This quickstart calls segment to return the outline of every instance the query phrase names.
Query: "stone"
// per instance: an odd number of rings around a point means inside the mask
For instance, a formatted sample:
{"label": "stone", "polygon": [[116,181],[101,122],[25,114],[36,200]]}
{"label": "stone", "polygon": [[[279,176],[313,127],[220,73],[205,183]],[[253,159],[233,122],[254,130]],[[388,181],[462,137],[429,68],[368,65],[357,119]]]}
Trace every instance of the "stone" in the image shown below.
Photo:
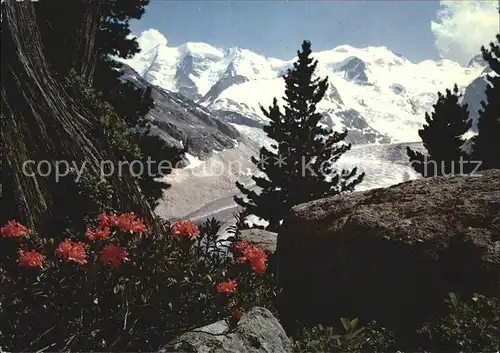
{"label": "stone", "polygon": [[432,178],[413,180],[389,187],[339,195],[298,205],[291,210],[278,234],[277,251],[277,278],[284,292],[280,302],[280,317],[286,329],[296,320],[309,324],[336,323],[340,317],[357,317],[361,320],[375,320],[391,329],[411,332],[423,322],[441,309],[448,292],[455,292],[459,296],[471,296],[474,291],[487,295],[500,295],[500,170],[485,170],[476,175]]}
{"label": "stone", "polygon": [[160,350],[160,353],[179,352],[214,353],[285,353],[292,352],[292,344],[279,322],[267,308],[255,307],[244,314],[235,328],[230,329],[227,322],[223,320],[195,330],[188,332],[173,340]]}
{"label": "stone", "polygon": [[255,228],[251,229],[245,229],[240,231],[240,237],[242,241],[246,241],[250,242],[256,246],[264,249],[270,253],[274,253],[276,250],[277,237],[277,233],[272,232],[262,229]]}

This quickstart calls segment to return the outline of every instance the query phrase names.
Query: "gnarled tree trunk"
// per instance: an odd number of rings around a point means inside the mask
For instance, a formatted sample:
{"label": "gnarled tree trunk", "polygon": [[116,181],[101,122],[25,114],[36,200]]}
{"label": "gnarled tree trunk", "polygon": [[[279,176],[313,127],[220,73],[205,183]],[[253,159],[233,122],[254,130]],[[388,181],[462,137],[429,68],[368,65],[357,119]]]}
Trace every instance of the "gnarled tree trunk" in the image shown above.
{"label": "gnarled tree trunk", "polygon": [[101,9],[104,0],[82,0],[85,10],[82,21],[78,30],[77,43],[73,61],[75,70],[88,83],[91,85],[95,69],[97,57],[95,49],[96,41],[96,36],[99,30]]}
{"label": "gnarled tree trunk", "polygon": [[[98,174],[102,161],[119,162],[105,141],[92,137],[91,130],[99,126],[99,118],[93,115],[83,106],[69,96],[50,70],[50,66],[44,55],[33,7],[29,2],[8,1],[4,3],[2,31],[1,123],[2,163],[2,181],[3,185],[0,216],[2,223],[7,219],[14,218],[37,230],[46,230],[52,219],[55,200],[52,193],[58,186],[53,179],[53,175],[46,177],[38,175],[28,176],[23,169],[24,162],[31,161],[35,163],[46,160],[52,162],[60,160],[74,162],[79,166],[86,162],[88,173]],[[146,203],[134,178],[127,173],[120,177],[115,175],[107,179],[110,186],[117,193],[112,206],[125,211],[136,211],[150,223],[156,225],[151,207]],[[102,0],[88,1],[89,7],[81,27],[82,38],[78,46],[79,64],[87,78],[92,77],[95,36],[98,19],[95,15]]]}

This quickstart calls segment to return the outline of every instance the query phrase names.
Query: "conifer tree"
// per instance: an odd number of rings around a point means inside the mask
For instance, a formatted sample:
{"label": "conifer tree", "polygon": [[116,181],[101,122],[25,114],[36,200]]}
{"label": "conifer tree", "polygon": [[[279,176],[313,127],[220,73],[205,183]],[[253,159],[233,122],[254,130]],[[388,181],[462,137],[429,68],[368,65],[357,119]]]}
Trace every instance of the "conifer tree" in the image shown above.
{"label": "conifer tree", "polygon": [[489,84],[486,89],[486,101],[481,102],[482,108],[479,112],[478,125],[478,135],[474,137],[473,154],[474,160],[481,161],[481,169],[485,169],[500,168],[500,74],[500,34],[496,36],[497,43],[490,43],[490,49],[488,50],[484,47],[481,48],[483,58],[488,64],[494,74],[486,76]]}
{"label": "conifer tree", "polygon": [[[84,22],[83,18],[89,5],[99,3],[99,7],[97,11],[98,30],[95,37],[97,56],[96,70],[102,70],[95,73],[94,77],[103,81],[111,79],[102,75],[112,73],[105,68],[120,66],[117,62],[111,59],[110,55],[128,59],[141,50],[135,38],[128,37],[131,32],[129,23],[130,19],[140,19],[144,13],[149,0],[67,0],[63,1],[55,0],[44,0],[35,3],[35,8],[38,26],[41,32],[45,53],[54,72],[64,77],[68,75],[74,67],[75,54],[81,33],[77,25]],[[98,83],[94,87],[102,91],[108,91]]]}
{"label": "conifer tree", "polygon": [[447,89],[445,95],[438,91],[438,100],[433,106],[434,110],[430,116],[428,112],[425,115],[426,124],[419,130],[419,134],[427,151],[427,156],[418,151],[414,151],[407,147],[407,154],[413,169],[425,177],[429,177],[443,175],[448,175],[462,172],[466,172],[465,168],[468,168],[467,156],[461,147],[464,143],[462,135],[470,129],[471,125],[469,118],[468,108],[467,103],[463,105],[459,103],[460,96],[458,92],[458,88],[455,84],[453,91]]}
{"label": "conifer tree", "polygon": [[270,138],[276,142],[269,151],[266,147],[261,147],[259,160],[253,156],[252,161],[265,176],[253,176],[256,186],[261,189],[260,193],[247,188],[240,183],[235,183],[246,198],[235,197],[235,201],[246,209],[247,213],[255,215],[269,222],[268,230],[276,230],[287,212],[294,205],[352,190],[363,180],[364,173],[358,174],[357,169],[343,170],[339,173],[335,171],[334,165],[341,155],[350,149],[352,145],[344,143],[348,131],[334,132],[320,125],[322,115],[316,111],[316,106],[322,99],[328,87],[327,79],[313,78],[318,61],[311,58],[311,43],[305,40],[302,45],[302,51],[298,50],[298,59],[283,77],[285,81],[285,101],[284,112],[280,111],[276,97],[267,111],[261,106],[262,113],[269,119],[269,125],[265,126],[264,130]]}

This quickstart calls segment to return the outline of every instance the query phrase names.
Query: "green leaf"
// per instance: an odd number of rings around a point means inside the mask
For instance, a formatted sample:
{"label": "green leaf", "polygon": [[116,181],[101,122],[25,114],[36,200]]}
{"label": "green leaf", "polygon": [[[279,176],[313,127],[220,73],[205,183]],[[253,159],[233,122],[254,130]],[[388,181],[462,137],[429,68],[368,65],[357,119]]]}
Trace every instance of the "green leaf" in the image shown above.
{"label": "green leaf", "polygon": [[350,325],[352,329],[355,329],[357,325],[358,321],[358,318],[354,318],[356,319],[351,320]]}
{"label": "green leaf", "polygon": [[353,333],[353,336],[355,336],[364,331],[366,329],[363,327],[357,330]]}
{"label": "green leaf", "polygon": [[340,319],[345,330],[348,332],[350,331],[351,327],[350,321],[347,319],[342,317],[341,319]]}
{"label": "green leaf", "polygon": [[458,304],[458,300],[456,296],[453,292],[450,292],[449,295],[451,304],[452,304],[454,308],[457,308]]}

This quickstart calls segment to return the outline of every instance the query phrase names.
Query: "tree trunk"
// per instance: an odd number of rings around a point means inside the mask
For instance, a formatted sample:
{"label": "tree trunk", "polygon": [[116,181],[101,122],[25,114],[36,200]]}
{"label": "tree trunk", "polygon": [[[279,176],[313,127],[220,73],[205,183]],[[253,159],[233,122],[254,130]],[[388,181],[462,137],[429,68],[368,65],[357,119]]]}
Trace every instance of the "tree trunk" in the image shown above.
{"label": "tree trunk", "polygon": [[92,83],[94,73],[97,59],[95,48],[96,44],[96,37],[99,30],[102,5],[104,0],[81,0],[83,4],[84,12],[83,18],[78,30],[76,50],[74,54],[73,66],[77,73],[77,74],[81,76],[87,84],[91,85]]}
{"label": "tree trunk", "polygon": [[[54,77],[42,50],[40,34],[36,22],[33,6],[30,2],[9,1],[4,3],[2,31],[1,135],[2,153],[2,191],[0,221],[13,218],[37,230],[46,230],[54,216],[52,212],[56,203],[54,193],[63,186],[54,181],[53,173],[46,178],[37,173],[31,177],[22,169],[26,161],[37,163],[41,161],[67,161],[81,166],[86,163],[86,172],[97,175],[101,167],[101,161],[111,161],[118,164],[118,160],[104,141],[94,137],[91,131],[100,125],[98,117],[94,116],[82,105],[68,96],[63,87]],[[110,188],[117,192],[112,206],[123,211],[134,211],[140,214],[150,225],[162,229],[155,221],[151,207],[145,201],[135,180],[131,175],[125,174],[120,177],[116,174],[107,179]],[[95,14],[98,9],[92,0],[92,5],[89,9],[81,26],[86,34],[79,43],[80,67],[87,78],[92,76],[93,64],[88,59],[94,57],[95,30],[97,21]]]}

